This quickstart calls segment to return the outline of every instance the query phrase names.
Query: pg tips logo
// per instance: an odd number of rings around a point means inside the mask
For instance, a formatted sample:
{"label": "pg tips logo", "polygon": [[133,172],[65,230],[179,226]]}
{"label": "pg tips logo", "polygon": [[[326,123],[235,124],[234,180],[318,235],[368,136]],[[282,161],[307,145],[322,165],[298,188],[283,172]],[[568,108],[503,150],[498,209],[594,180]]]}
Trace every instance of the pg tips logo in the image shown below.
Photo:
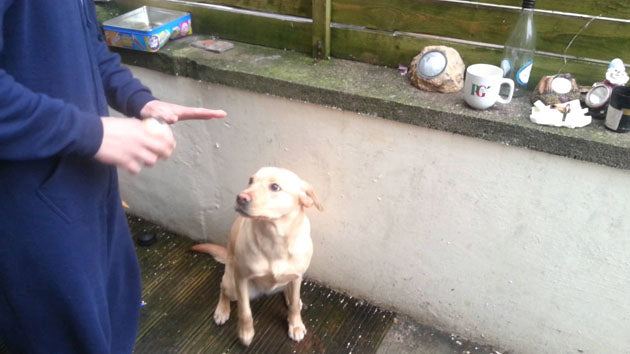
{"label": "pg tips logo", "polygon": [[474,95],[478,97],[485,97],[487,92],[490,90],[491,86],[482,85],[472,84],[471,96],[472,95]]}

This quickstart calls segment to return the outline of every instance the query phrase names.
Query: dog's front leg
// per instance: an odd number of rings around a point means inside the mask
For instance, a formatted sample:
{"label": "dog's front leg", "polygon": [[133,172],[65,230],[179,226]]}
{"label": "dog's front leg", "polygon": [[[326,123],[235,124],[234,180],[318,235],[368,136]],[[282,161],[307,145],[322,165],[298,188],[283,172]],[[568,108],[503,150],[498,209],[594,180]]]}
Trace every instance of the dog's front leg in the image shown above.
{"label": "dog's front leg", "polygon": [[300,341],[306,336],[306,329],[302,320],[300,311],[302,306],[300,296],[300,292],[302,277],[299,277],[288,284],[285,290],[285,296],[288,300],[289,313],[288,316],[288,327],[289,325],[288,333],[289,337],[295,341]]}
{"label": "dog's front leg", "polygon": [[248,280],[239,277],[236,279],[237,301],[239,324],[238,332],[240,340],[244,345],[249,346],[254,336],[254,331],[253,322],[249,299]]}
{"label": "dog's front leg", "polygon": [[229,319],[230,313],[230,299],[227,293],[224,285],[222,283],[221,288],[219,301],[214,313],[214,320],[217,325],[222,325]]}

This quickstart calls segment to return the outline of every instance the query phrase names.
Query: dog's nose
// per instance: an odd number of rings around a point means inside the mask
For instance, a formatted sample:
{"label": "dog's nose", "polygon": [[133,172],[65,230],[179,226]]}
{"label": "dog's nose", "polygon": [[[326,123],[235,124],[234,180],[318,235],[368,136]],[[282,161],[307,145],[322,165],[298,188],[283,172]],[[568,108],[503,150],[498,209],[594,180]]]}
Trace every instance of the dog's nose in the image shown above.
{"label": "dog's nose", "polygon": [[251,201],[251,197],[250,195],[245,193],[240,193],[242,194],[238,194],[236,200],[237,204],[242,207],[247,206]]}

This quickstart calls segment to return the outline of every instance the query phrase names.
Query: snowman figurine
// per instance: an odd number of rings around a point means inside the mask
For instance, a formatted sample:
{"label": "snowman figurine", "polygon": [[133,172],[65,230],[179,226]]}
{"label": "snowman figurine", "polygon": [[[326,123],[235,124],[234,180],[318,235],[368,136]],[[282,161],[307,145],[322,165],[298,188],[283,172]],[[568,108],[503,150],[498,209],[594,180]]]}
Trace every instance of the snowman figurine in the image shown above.
{"label": "snowman figurine", "polygon": [[605,76],[607,81],[614,86],[620,85],[624,85],[630,80],[625,70],[624,64],[622,60],[618,58],[614,58],[610,63]]}

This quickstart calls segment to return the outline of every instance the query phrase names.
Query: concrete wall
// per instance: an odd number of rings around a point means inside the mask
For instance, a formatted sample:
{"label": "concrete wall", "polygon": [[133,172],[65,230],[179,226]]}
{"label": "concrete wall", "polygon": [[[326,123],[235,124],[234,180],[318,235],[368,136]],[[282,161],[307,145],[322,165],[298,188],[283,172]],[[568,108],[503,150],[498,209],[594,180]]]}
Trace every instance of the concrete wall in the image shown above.
{"label": "concrete wall", "polygon": [[230,115],[225,120],[180,123],[173,127],[179,146],[172,159],[134,177],[120,172],[123,196],[133,212],[194,238],[224,243],[235,214],[232,207],[236,194],[246,186],[249,176],[260,166],[273,165],[290,168],[312,184],[327,210],[323,214],[310,210],[315,251],[308,276],[353,295],[410,315],[427,324],[518,353],[630,353],[630,216],[630,172],[480,140],[314,105],[199,82],[135,68],[135,72],[161,98],[183,104],[225,109]]}

